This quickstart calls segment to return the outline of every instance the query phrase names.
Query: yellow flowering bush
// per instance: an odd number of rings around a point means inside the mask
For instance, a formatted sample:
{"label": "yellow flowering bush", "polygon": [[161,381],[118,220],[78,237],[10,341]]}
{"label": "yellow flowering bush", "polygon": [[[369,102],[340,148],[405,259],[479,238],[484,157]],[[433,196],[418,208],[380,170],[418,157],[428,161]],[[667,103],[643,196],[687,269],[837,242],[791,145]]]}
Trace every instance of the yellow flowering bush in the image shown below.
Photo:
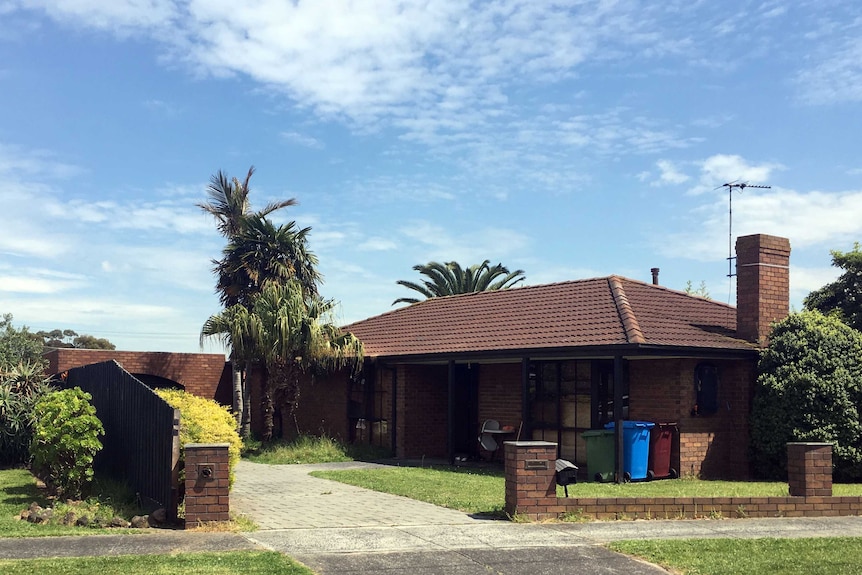
{"label": "yellow flowering bush", "polygon": [[160,389],[155,392],[170,405],[180,411],[180,429],[181,459],[185,460],[183,446],[190,443],[229,443],[230,483],[232,487],[234,480],[234,468],[239,461],[242,447],[242,442],[236,430],[236,421],[228,409],[211,400],[199,397],[181,390],[167,389]]}

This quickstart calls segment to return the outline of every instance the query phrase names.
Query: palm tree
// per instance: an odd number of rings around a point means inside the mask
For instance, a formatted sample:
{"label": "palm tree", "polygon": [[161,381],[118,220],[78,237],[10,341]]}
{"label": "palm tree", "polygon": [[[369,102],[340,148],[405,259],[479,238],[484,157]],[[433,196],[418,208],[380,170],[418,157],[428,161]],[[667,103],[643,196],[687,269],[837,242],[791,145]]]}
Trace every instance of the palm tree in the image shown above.
{"label": "palm tree", "polygon": [[215,262],[214,271],[218,277],[217,289],[223,306],[228,307],[237,304],[248,304],[253,296],[261,291],[264,285],[271,281],[284,282],[290,279],[296,279],[307,294],[317,294],[317,283],[323,280],[316,268],[319,259],[307,249],[307,238],[310,228],[297,229],[294,221],[277,226],[264,216],[256,213],[243,218],[243,224],[224,249],[222,259]]}
{"label": "palm tree", "polygon": [[243,356],[260,358],[263,369],[263,441],[272,439],[274,405],[276,401],[289,407],[288,415],[297,426],[296,413],[300,396],[300,374],[327,371],[351,365],[355,367],[362,363],[362,343],[350,333],[342,333],[330,320],[334,303],[330,300],[324,300],[315,294],[308,294],[298,280],[290,280],[285,283],[269,282],[252,299],[250,307],[235,305],[208,319],[201,333],[201,338],[216,336],[238,342]]}
{"label": "palm tree", "polygon": [[[251,166],[242,184],[236,177],[230,179],[224,172],[219,171],[211,177],[211,181],[207,188],[209,202],[197,204],[202,210],[212,215],[218,220],[217,227],[220,233],[229,239],[234,237],[242,228],[244,218],[250,215],[249,184],[250,179],[254,172],[254,166]],[[296,205],[297,201],[293,198],[271,203],[264,208],[255,214],[264,217],[275,211],[285,207]]]}
{"label": "palm tree", "polygon": [[[196,204],[204,211],[214,216],[217,221],[217,228],[222,235],[232,241],[245,226],[249,217],[254,216],[262,219],[276,210],[297,204],[294,198],[268,204],[265,208],[252,214],[249,197],[249,181],[255,170],[252,165],[242,183],[235,177],[230,179],[224,172],[220,171],[213,175],[207,188],[209,202]],[[243,380],[242,362],[233,352],[235,346],[231,345],[231,353],[233,397],[233,407],[238,427],[243,435],[247,435],[250,427],[250,412],[248,400],[249,394]],[[226,289],[233,284],[223,276],[220,270],[221,262],[214,261],[218,278],[216,289],[223,303],[230,300]]]}
{"label": "palm tree", "polygon": [[[488,259],[479,264],[472,265],[465,270],[455,261],[443,264],[433,261],[425,265],[419,264],[412,268],[429,278],[418,283],[399,279],[396,283],[418,292],[427,299],[436,297],[484,291],[507,289],[512,287],[525,279],[523,270],[510,271],[500,263],[491,267]],[[410,304],[419,302],[419,298],[398,298],[391,304],[406,303]]]}

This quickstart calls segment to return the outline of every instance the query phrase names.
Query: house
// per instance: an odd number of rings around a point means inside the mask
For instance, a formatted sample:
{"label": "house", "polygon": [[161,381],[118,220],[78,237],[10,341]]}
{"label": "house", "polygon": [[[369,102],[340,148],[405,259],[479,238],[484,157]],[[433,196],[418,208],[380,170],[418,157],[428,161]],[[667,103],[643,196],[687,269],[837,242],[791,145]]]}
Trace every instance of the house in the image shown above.
{"label": "house", "polygon": [[682,474],[737,478],[748,476],[749,413],[760,348],[764,345],[772,322],[787,316],[789,305],[789,240],[761,234],[737,238],[737,308],[656,285],[614,276],[431,299],[344,326],[364,343],[366,358],[362,376],[352,378],[344,389],[343,374],[320,380],[306,390],[299,414],[301,428],[324,430],[356,440],[391,446],[398,457],[454,458],[458,455],[480,455],[477,437],[483,420],[493,419],[513,430],[512,438],[553,441],[558,444],[558,456],[583,465],[587,457],[583,433],[611,421],[636,420],[677,423],[679,431],[670,464]]}

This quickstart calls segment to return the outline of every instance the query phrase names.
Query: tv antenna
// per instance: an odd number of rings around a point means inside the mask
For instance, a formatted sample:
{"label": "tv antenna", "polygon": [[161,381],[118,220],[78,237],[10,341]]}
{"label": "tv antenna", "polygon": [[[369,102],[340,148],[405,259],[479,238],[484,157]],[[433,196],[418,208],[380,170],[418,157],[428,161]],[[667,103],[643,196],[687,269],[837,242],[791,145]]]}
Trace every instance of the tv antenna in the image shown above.
{"label": "tv antenna", "polygon": [[732,195],[734,190],[738,190],[740,194],[747,188],[768,189],[772,186],[764,185],[753,185],[746,182],[739,182],[739,179],[732,182],[725,183],[715,188],[716,189],[723,187],[727,188],[728,192],[729,218],[728,249],[728,272],[727,276],[729,280],[736,275],[733,271],[733,263],[736,258],[733,256],[732,235]]}

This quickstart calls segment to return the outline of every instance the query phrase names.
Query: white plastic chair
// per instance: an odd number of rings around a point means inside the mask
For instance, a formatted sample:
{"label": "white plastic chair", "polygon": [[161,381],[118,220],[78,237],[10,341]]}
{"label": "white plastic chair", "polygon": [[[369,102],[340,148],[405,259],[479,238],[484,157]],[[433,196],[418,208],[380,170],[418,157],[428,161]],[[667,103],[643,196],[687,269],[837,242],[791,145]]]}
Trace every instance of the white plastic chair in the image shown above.
{"label": "white plastic chair", "polygon": [[481,431],[478,440],[481,448],[491,453],[491,460],[493,460],[497,450],[499,449],[499,443],[495,435],[499,433],[501,429],[499,422],[495,420],[485,420],[482,425]]}

